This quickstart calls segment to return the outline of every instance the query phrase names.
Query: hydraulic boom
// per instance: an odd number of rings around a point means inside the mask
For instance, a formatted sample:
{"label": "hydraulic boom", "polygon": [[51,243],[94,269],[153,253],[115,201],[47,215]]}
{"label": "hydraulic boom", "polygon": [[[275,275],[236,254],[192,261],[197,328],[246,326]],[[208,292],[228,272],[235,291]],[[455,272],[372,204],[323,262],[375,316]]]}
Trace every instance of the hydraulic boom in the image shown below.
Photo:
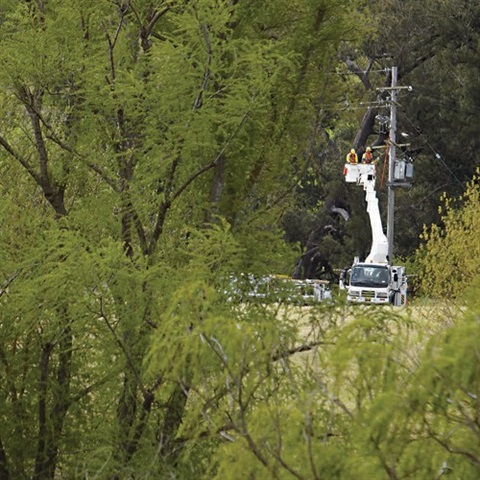
{"label": "hydraulic boom", "polygon": [[388,239],[384,232],[375,187],[375,164],[350,164],[346,163],[344,168],[345,180],[349,183],[355,183],[363,187],[366,193],[367,209],[370,221],[372,236],[372,244],[370,252],[364,262],[360,262],[356,259],[350,269],[341,276],[340,283],[340,288],[347,289],[347,298],[349,302],[366,303],[404,305],[406,301],[407,284],[404,267],[389,265],[388,252]]}
{"label": "hydraulic boom", "polygon": [[370,220],[372,236],[372,244],[370,253],[364,263],[388,263],[388,241],[386,236],[383,231],[382,222],[375,187],[375,164],[347,164],[345,167],[345,180],[349,183],[355,183],[362,186],[366,192],[367,210]]}

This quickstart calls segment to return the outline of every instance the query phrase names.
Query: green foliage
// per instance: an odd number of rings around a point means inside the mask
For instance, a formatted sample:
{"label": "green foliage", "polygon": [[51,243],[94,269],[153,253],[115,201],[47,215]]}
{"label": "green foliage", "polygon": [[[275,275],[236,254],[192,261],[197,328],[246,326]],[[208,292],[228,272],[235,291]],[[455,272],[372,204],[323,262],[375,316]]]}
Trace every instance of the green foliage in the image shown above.
{"label": "green foliage", "polygon": [[[304,0],[292,4],[268,1],[255,15],[241,3],[201,0],[197,2],[173,2],[160,6],[150,2],[9,2],[2,11],[0,73],[2,117],[0,124],[1,161],[2,181],[2,275],[6,280],[1,292],[1,397],[0,476],[7,478],[112,477],[181,475],[200,477],[208,467],[205,457],[214,452],[231,417],[240,430],[245,407],[259,407],[271,394],[268,379],[273,357],[292,346],[297,329],[290,320],[278,325],[278,311],[257,303],[244,309],[225,302],[222,292],[231,273],[252,271],[259,274],[288,271],[293,258],[277,224],[291,197],[290,179],[292,157],[299,156],[309,132],[321,65],[333,55],[351,2],[324,3]],[[258,389],[265,389],[259,401],[254,398]],[[26,438],[32,439],[31,448],[25,449]],[[228,413],[232,397],[238,402]]]}
{"label": "green foliage", "polygon": [[421,285],[423,293],[429,296],[436,296],[444,298],[461,298],[470,285],[480,274],[480,266],[478,260],[480,253],[477,238],[477,233],[480,226],[480,218],[478,206],[480,191],[477,176],[475,176],[462,196],[455,199],[450,199],[443,195],[443,205],[439,211],[442,221],[440,226],[434,224],[429,229],[425,228],[422,237],[425,243],[418,251],[418,261],[421,271]]}
{"label": "green foliage", "polygon": [[[274,387],[259,407],[246,408],[241,435],[230,434],[229,439],[217,452],[219,464],[216,478],[239,478],[245,474],[265,478],[315,478],[324,475],[330,478],[426,478],[449,473],[452,478],[474,478],[478,473],[478,420],[475,413],[478,406],[479,351],[477,345],[480,332],[477,315],[458,316],[452,324],[437,328],[437,334],[425,343],[417,335],[424,326],[406,314],[397,317],[393,312],[373,310],[355,312],[357,319],[344,325],[334,322],[321,334],[322,346],[294,360],[284,358],[267,384]],[[258,400],[265,390],[258,387],[255,396]],[[327,320],[324,312],[321,325]]]}
{"label": "green foliage", "polygon": [[[355,254],[364,257],[363,244],[370,244],[368,219],[364,215],[364,204],[352,188],[338,187],[345,153],[354,145],[362,150],[368,144],[385,142],[375,115],[389,116],[388,104],[377,102],[385,99],[386,93],[380,94],[378,89],[390,84],[388,72],[392,65],[398,66],[399,86],[413,86],[413,92],[399,91],[397,117],[397,140],[414,151],[414,181],[411,189],[396,189],[394,253],[403,258],[411,257],[420,243],[419,237],[425,224],[438,223],[438,195],[444,190],[450,198],[459,195],[478,166],[478,98],[479,84],[478,25],[479,5],[475,0],[426,1],[421,3],[414,0],[400,1],[380,1],[362,2],[353,18],[356,23],[352,30],[361,37],[359,41],[346,41],[351,37],[346,34],[337,54],[343,61],[333,64],[328,82],[339,96],[326,95],[321,97],[315,131],[305,149],[305,155],[310,155],[318,185],[314,188],[298,189],[293,214],[301,214],[304,206],[308,206],[308,229],[300,240],[305,252],[315,246],[323,250],[321,236],[329,236],[339,247],[327,260],[334,269],[344,264],[343,256],[351,260]],[[351,215],[346,223],[332,206],[346,209]],[[316,215],[320,199],[325,200],[321,217]],[[387,202],[380,194],[380,210]],[[286,224],[289,237],[296,236]],[[404,148],[398,148],[397,156],[402,155]],[[330,234],[335,226],[337,236]]]}
{"label": "green foliage", "polygon": [[[454,325],[426,352],[419,367],[407,355],[413,322],[387,310],[355,311],[354,321],[342,305],[299,306],[257,302],[242,304],[227,301],[225,293],[233,275],[289,273],[294,255],[278,224],[302,191],[302,209],[313,205],[315,216],[330,199],[321,194],[305,200],[322,182],[337,167],[324,161],[317,165],[318,147],[332,148],[319,124],[344,125],[335,114],[319,113],[321,102],[336,101],[350,84],[328,74],[337,67],[337,50],[342,40],[356,41],[365,31],[357,26],[362,2],[313,0],[248,2],[201,0],[194,2],[122,2],[54,0],[47,2],[2,2],[0,33],[0,105],[5,113],[0,120],[0,224],[0,275],[0,477],[5,479],[104,478],[321,478],[350,478],[360,471],[371,478],[384,478],[392,454],[401,475],[414,466],[432,476],[446,458],[449,467],[468,478],[478,456],[463,420],[469,420],[476,368],[459,369],[462,350],[471,348],[476,325],[474,313],[463,330]],[[321,243],[334,256],[342,243],[333,234]],[[429,457],[424,463],[412,447],[419,433]],[[454,404],[432,401],[444,396],[449,381]],[[421,420],[439,419],[429,430]],[[457,432],[444,442],[452,423]],[[470,457],[454,453],[458,448],[468,451]],[[464,355],[472,365],[476,356]]]}

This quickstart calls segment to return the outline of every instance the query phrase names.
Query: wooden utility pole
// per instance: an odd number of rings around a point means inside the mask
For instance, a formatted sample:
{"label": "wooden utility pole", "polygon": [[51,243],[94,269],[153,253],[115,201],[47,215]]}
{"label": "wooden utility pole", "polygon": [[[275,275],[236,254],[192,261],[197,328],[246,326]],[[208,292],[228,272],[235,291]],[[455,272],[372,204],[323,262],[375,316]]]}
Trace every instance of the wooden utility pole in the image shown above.
{"label": "wooden utility pole", "polygon": [[395,189],[401,187],[406,188],[410,188],[411,184],[409,180],[411,174],[413,174],[413,168],[411,164],[408,176],[407,174],[405,158],[397,161],[396,154],[396,147],[408,147],[410,144],[397,144],[396,134],[397,126],[397,95],[399,90],[405,90],[412,91],[412,86],[397,86],[398,75],[397,66],[391,67],[391,86],[377,90],[390,92],[390,119],[388,145],[389,158],[388,169],[388,201],[387,222],[388,260],[389,266],[393,265],[394,222],[395,196]]}
{"label": "wooden utility pole", "polygon": [[393,264],[393,251],[394,229],[395,190],[393,185],[394,179],[394,174],[396,155],[396,134],[397,110],[397,68],[395,65],[391,70],[390,112],[389,144],[388,148],[389,150],[388,181],[388,199],[387,222],[388,257],[388,262],[391,267]]}

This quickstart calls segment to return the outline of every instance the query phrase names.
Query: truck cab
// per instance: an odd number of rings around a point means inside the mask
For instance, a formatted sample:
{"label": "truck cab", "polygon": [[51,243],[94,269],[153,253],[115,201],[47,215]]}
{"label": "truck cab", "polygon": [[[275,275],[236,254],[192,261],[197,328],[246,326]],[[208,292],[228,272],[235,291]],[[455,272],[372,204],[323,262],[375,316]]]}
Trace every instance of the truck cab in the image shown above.
{"label": "truck cab", "polygon": [[404,267],[396,266],[390,266],[386,264],[360,263],[354,263],[350,269],[344,271],[340,280],[340,288],[347,289],[347,301],[355,303],[390,304],[399,306],[405,304],[406,300],[406,293],[407,285]]}

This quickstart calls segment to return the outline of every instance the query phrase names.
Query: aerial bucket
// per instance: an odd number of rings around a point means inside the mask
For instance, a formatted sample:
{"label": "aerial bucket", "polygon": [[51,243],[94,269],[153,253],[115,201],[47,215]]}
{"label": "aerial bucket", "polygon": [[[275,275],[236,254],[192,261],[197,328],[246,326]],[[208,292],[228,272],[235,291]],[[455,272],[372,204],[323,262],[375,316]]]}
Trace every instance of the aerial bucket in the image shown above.
{"label": "aerial bucket", "polygon": [[372,164],[351,164],[345,163],[343,173],[345,177],[345,181],[348,183],[361,183],[365,188],[368,183],[374,182],[375,178],[375,166]]}

